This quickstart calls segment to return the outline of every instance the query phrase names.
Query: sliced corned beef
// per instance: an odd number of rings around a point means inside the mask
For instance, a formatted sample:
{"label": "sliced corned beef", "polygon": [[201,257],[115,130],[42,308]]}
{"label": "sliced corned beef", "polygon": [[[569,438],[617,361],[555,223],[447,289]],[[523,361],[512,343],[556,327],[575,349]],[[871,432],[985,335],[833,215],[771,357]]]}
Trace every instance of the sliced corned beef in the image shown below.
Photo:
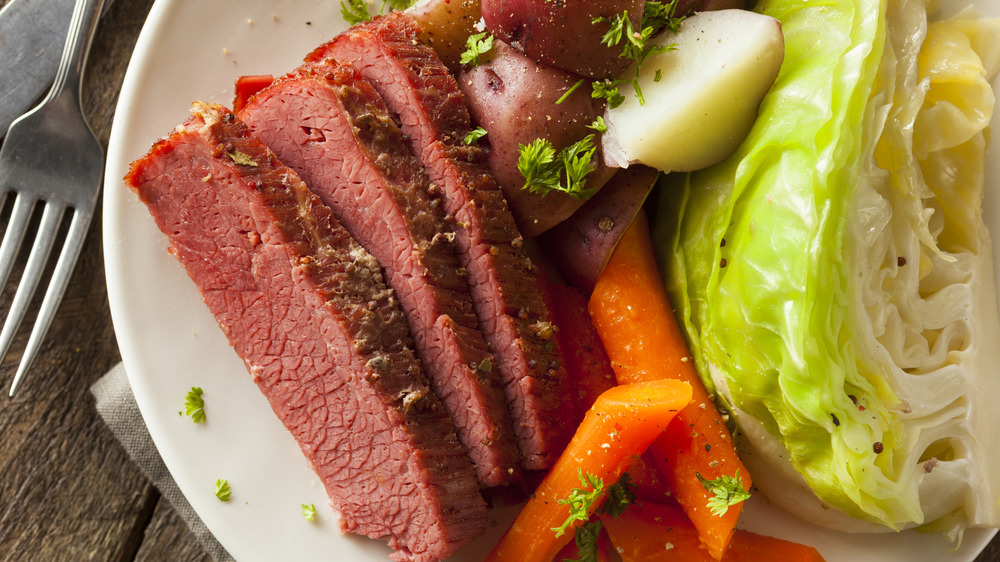
{"label": "sliced corned beef", "polygon": [[521,237],[499,187],[489,172],[483,151],[464,142],[472,127],[459,85],[432,48],[416,40],[420,31],[414,19],[400,11],[353,27],[307,56],[307,62],[333,60],[354,65],[381,95],[434,184],[442,188],[444,208],[457,219],[456,243],[462,265],[467,271],[475,312],[498,366],[506,398],[516,424],[515,430],[525,469],[545,469],[553,463],[574,429],[566,415],[566,372],[557,341],[551,334],[548,310],[540,288],[540,273],[523,250]]}
{"label": "sliced corned beef", "polygon": [[343,515],[347,530],[373,537],[388,536],[396,560],[440,561],[486,528],[486,511],[471,465],[413,353],[402,310],[384,283],[377,264],[332,217],[329,209],[224,107],[195,103],[191,118],[132,165],[125,182],[137,193],[169,240],[174,254],[200,289],[203,298],[281,421],[288,427],[325,486],[332,503]]}
{"label": "sliced corned beef", "polygon": [[350,233],[374,255],[386,273],[387,284],[397,292],[416,341],[416,349],[434,388],[454,421],[459,439],[467,450],[483,487],[505,484],[518,473],[519,458],[493,359],[478,329],[467,286],[455,254],[453,229],[423,169],[409,151],[377,92],[352,68],[326,65],[306,65],[253,96],[240,113],[251,129],[323,199]]}

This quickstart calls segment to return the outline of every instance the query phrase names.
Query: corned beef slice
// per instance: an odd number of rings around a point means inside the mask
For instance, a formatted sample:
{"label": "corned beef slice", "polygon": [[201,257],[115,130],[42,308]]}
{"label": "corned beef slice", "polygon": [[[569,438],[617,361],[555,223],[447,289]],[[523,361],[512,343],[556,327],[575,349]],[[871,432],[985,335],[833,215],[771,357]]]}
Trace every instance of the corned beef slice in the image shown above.
{"label": "corned beef slice", "polygon": [[315,62],[330,59],[354,65],[381,95],[434,184],[442,188],[445,209],[457,220],[456,241],[462,266],[468,271],[468,280],[476,314],[499,369],[509,407],[516,422],[515,431],[526,469],[549,468],[565,445],[575,426],[565,414],[572,408],[566,401],[566,372],[557,341],[551,334],[548,311],[540,286],[540,275],[521,246],[522,240],[499,187],[490,174],[482,150],[463,142],[472,127],[459,85],[432,48],[417,41],[419,29],[413,18],[398,11],[356,26],[311,53],[305,60]]}
{"label": "corned beef slice", "polygon": [[348,231],[377,258],[406,313],[419,355],[434,389],[441,398],[472,461],[483,487],[505,484],[517,473],[519,458],[493,359],[477,326],[467,286],[454,251],[453,230],[420,165],[410,153],[378,94],[353,68],[327,65],[306,65],[251,97],[241,114],[252,130],[328,204]]}
{"label": "corned beef slice", "polygon": [[322,480],[333,504],[343,515],[347,530],[373,537],[388,536],[394,560],[439,561],[485,530],[486,512],[471,465],[409,346],[413,345],[400,307],[384,284],[374,258],[361,248],[332,217],[329,209],[225,108],[196,102],[190,119],[133,164],[125,182],[137,193],[171,243],[171,252],[185,267],[237,353]]}

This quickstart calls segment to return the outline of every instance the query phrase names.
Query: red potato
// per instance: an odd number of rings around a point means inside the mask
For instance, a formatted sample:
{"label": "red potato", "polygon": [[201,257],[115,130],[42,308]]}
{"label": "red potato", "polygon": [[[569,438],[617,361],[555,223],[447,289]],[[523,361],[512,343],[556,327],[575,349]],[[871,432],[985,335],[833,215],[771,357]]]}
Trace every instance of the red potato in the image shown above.
{"label": "red potato", "polygon": [[678,15],[690,15],[696,12],[709,11],[728,9],[747,9],[747,4],[746,0],[679,0],[674,12]]}
{"label": "red potato", "polygon": [[605,185],[599,193],[591,198],[570,217],[541,235],[539,241],[551,260],[570,283],[586,295],[591,293],[612,252],[625,231],[632,223],[636,213],[640,212],[659,175],[659,171],[642,165],[633,165],[617,172]]}
{"label": "red potato", "polygon": [[528,0],[482,0],[482,16],[488,30],[496,37],[517,48],[534,60],[584,76],[597,79],[614,78],[628,67],[628,61],[620,58],[621,46],[609,47],[600,42],[610,27],[608,23],[593,23],[594,18],[613,18],[627,11],[634,28],[638,29],[646,0],[566,0],[550,1]]}
{"label": "red potato", "polygon": [[420,40],[435,49],[442,61],[453,73],[459,71],[461,54],[466,50],[466,44],[469,36],[477,32],[474,25],[481,19],[480,10],[480,0],[421,0],[405,11],[417,22],[421,29]]}
{"label": "red potato", "polygon": [[[489,133],[481,141],[487,153],[488,163],[507,200],[522,235],[527,238],[534,237],[562,221],[583,204],[584,200],[560,192],[551,192],[543,196],[523,189],[524,179],[517,167],[520,144],[527,145],[539,138],[548,139],[558,151],[595,132],[587,127],[604,111],[603,103],[590,97],[590,87],[583,83],[560,104],[555,103],[581,79],[564,71],[538,63],[501,41],[495,41],[491,55],[479,65],[462,71],[458,78],[474,123],[484,128]],[[605,167],[601,154],[595,154],[596,169],[588,176],[587,189],[600,187],[612,176],[615,170]],[[595,133],[595,146],[601,145]]]}

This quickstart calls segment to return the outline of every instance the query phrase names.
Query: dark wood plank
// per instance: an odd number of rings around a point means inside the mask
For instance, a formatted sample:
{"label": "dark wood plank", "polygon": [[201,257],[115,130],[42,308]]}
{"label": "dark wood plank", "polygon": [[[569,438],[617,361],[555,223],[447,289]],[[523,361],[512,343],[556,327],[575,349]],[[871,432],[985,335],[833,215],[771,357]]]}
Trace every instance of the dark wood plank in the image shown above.
{"label": "dark wood plank", "polygon": [[[4,395],[0,400],[0,542],[0,557],[13,560],[134,560],[160,498],[99,418],[88,387],[120,359],[108,307],[101,249],[101,219],[98,211],[63,302],[34,365],[15,399],[7,400],[5,396],[29,331],[21,329],[11,354],[0,365],[0,380]],[[153,0],[120,0],[111,7],[100,26],[86,74],[83,101],[92,127],[106,146],[120,86],[132,47]],[[201,548],[181,520],[166,520],[156,528],[172,531],[191,553]],[[9,287],[0,292],[0,308],[8,307],[13,290]],[[23,264],[16,265],[15,276]]]}
{"label": "dark wood plank", "polygon": [[151,521],[145,530],[145,535],[135,559],[139,561],[149,561],[164,560],[168,553],[171,560],[182,560],[192,562],[211,562],[212,559],[199,544],[195,541],[184,523],[166,501],[161,499],[157,504]]}

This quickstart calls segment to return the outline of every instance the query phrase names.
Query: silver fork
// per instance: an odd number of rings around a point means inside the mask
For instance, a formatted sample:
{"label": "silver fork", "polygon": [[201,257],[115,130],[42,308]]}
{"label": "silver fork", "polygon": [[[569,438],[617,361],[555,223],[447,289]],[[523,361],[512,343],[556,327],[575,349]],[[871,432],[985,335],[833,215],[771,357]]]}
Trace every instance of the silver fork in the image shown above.
{"label": "silver fork", "polygon": [[0,246],[0,288],[6,284],[36,204],[44,204],[36,235],[26,265],[0,333],[0,359],[6,355],[41,279],[66,211],[72,212],[64,242],[9,392],[12,397],[38,350],[66,288],[81,248],[95,208],[102,178],[104,161],[103,149],[83,115],[80,93],[82,73],[104,0],[76,0],[64,49],[53,85],[39,105],[13,122],[0,149],[0,191],[4,201],[14,196],[13,210]]}

